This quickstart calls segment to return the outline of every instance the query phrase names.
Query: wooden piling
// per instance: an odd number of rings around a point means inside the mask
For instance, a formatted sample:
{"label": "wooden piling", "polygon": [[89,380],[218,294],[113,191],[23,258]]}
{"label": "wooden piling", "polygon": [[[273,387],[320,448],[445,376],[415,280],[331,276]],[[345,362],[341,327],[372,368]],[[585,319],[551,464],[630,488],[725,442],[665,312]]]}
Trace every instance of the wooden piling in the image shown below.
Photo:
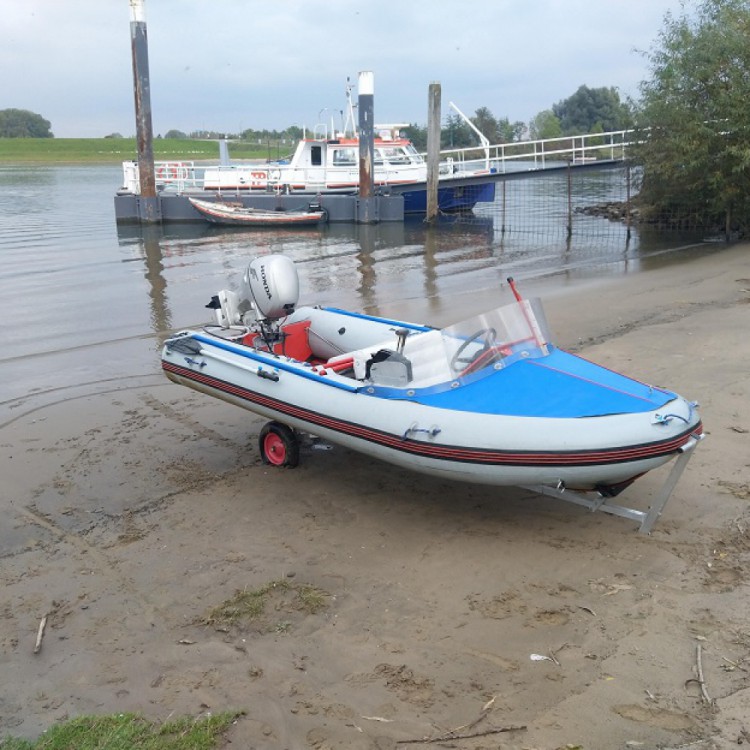
{"label": "wooden piling", "polygon": [[429,84],[428,101],[427,152],[426,213],[425,222],[434,222],[438,215],[438,191],[439,169],[440,136],[441,124],[441,85],[438,81]]}
{"label": "wooden piling", "polygon": [[151,223],[160,222],[161,216],[159,202],[156,191],[153,149],[153,135],[151,109],[147,35],[144,0],[130,0],[131,18],[130,26],[135,105],[136,129],[140,189],[138,205],[139,209],[139,217],[142,223]]}

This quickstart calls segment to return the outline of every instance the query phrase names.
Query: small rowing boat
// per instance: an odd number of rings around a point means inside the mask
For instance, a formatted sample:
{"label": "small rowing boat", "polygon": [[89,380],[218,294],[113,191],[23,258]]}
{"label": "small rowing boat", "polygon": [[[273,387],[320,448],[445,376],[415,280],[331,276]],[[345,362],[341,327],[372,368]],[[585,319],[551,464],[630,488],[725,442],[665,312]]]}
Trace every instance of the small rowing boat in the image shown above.
{"label": "small rowing boat", "polygon": [[326,220],[327,211],[316,204],[311,204],[306,208],[298,210],[269,210],[247,207],[238,202],[210,201],[190,197],[189,201],[199,214],[209,222],[224,225],[251,227],[270,227],[307,226],[316,225]]}

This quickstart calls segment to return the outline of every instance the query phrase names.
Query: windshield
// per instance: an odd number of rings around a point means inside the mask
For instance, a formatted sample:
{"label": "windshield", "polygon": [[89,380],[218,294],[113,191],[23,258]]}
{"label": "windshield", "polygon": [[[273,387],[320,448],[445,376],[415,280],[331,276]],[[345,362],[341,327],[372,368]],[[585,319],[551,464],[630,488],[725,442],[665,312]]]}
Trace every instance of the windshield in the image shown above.
{"label": "windshield", "polygon": [[420,164],[424,163],[424,159],[422,157],[413,145],[410,143],[406,145],[405,144],[404,149],[409,156],[412,163],[416,164]]}
{"label": "windshield", "polygon": [[464,377],[491,366],[496,370],[519,359],[543,357],[547,355],[549,336],[546,320],[539,299],[518,301],[455,324],[442,330],[442,342],[454,377]]}
{"label": "windshield", "polygon": [[549,333],[541,303],[537,298],[516,302],[473,317],[438,331],[414,334],[406,338],[403,354],[409,361],[411,375],[409,387],[426,387],[443,383],[451,383],[464,378],[478,379],[521,359],[545,357],[548,353]]}

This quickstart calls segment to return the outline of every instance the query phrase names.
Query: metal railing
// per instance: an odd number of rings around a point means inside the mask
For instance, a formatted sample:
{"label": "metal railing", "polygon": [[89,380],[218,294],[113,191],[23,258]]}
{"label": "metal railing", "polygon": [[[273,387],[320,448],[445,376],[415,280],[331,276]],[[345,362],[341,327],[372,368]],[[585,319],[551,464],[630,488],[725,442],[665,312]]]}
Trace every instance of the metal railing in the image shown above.
{"label": "metal railing", "polygon": [[[619,130],[602,133],[513,142],[492,145],[444,149],[440,151],[441,176],[469,174],[476,174],[482,170],[500,173],[527,171],[538,171],[568,163],[575,165],[618,162],[626,159],[627,149],[633,142],[633,130]],[[186,189],[200,189],[203,185],[204,166],[196,167],[193,161],[159,161],[154,164],[157,185],[181,192]],[[139,194],[138,162],[125,162],[123,166],[124,176],[124,187]],[[228,165],[227,170],[236,168]]]}
{"label": "metal railing", "polygon": [[470,164],[472,169],[483,163],[498,172],[504,173],[510,171],[545,169],[550,161],[558,165],[562,162],[578,164],[600,161],[625,161],[627,148],[632,144],[633,130],[619,130],[601,133],[512,142],[489,146],[489,154],[485,153],[487,149],[482,146],[445,149],[440,152],[441,161],[452,161],[466,170]]}

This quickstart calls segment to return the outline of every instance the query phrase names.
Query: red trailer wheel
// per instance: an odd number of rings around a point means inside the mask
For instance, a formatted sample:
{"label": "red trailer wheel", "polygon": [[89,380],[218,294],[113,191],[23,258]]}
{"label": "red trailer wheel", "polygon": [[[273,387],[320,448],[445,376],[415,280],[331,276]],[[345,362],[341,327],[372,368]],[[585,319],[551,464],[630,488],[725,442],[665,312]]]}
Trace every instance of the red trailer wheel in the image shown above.
{"label": "red trailer wheel", "polygon": [[299,444],[293,430],[286,425],[276,422],[268,422],[262,429],[259,436],[259,448],[262,460],[266,464],[281,467],[287,467],[291,468],[297,466],[299,462]]}

